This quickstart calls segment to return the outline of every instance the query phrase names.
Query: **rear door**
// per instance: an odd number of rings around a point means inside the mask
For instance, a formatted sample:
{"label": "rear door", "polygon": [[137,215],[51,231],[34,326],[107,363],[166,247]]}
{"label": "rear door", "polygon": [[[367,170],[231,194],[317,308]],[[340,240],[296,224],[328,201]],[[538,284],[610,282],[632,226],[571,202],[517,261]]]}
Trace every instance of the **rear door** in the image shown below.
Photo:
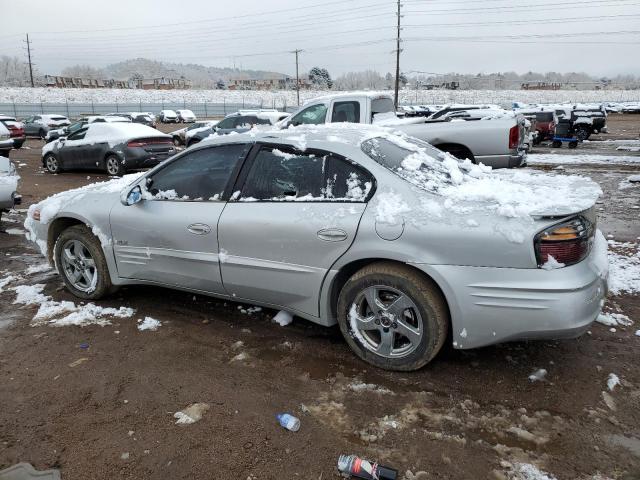
{"label": "rear door", "polygon": [[302,152],[280,146],[264,145],[256,148],[241,174],[240,185],[220,217],[218,236],[222,258],[221,269],[225,290],[235,298],[266,303],[318,317],[318,297],[323,280],[331,265],[348,250],[356,235],[360,219],[373,189],[374,180],[368,172],[348,160],[328,152],[307,150]]}
{"label": "rear door", "polygon": [[125,206],[118,202],[111,211],[110,221],[114,244],[114,250],[119,277],[149,281],[167,285],[220,294],[224,293],[220,275],[218,249],[218,220],[224,208],[234,174],[249,148],[246,144],[230,144],[192,150],[168,163],[148,178],[149,197],[134,205]]}

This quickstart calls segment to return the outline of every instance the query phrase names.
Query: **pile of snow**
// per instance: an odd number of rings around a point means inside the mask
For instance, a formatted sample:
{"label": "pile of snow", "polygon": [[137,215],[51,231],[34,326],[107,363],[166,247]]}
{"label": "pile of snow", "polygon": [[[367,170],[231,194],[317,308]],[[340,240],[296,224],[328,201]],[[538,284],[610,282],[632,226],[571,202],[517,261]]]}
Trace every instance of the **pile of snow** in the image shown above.
{"label": "pile of snow", "polygon": [[355,393],[370,392],[385,395],[393,395],[394,393],[390,390],[384,387],[375,384],[371,384],[360,382],[349,383],[348,388]]}
{"label": "pile of snow", "polygon": [[602,312],[597,318],[596,321],[604,325],[612,327],[615,326],[630,326],[634,323],[630,318],[623,314],[615,313],[606,313]]}
{"label": "pile of snow", "polygon": [[137,329],[140,331],[150,330],[151,331],[155,331],[162,325],[160,321],[148,316],[143,319],[145,320],[139,319],[137,322]]}
{"label": "pile of snow", "polygon": [[43,283],[34,285],[20,285],[12,288],[16,293],[16,298],[13,303],[25,305],[39,305],[38,311],[31,321],[32,326],[48,325],[53,326],[68,326],[72,325],[79,326],[96,325],[105,326],[111,323],[110,318],[128,318],[134,315],[134,310],[126,307],[112,308],[98,306],[92,303],[78,305],[69,301],[55,301],[49,296],[42,293],[44,287]]}
{"label": "pile of snow", "polygon": [[636,164],[640,163],[640,157],[636,156],[612,155],[584,154],[529,154],[527,157],[527,163],[531,165],[542,164],[550,164],[554,165],[559,164]]}
{"label": "pile of snow", "polygon": [[548,373],[546,369],[538,369],[528,377],[531,382],[541,381],[544,380],[547,374]]}
{"label": "pile of snow", "polygon": [[511,480],[558,480],[552,475],[544,472],[534,465],[525,463],[516,463],[513,468],[508,478]]}
{"label": "pile of snow", "polygon": [[18,277],[14,275],[9,275],[3,278],[0,278],[0,293],[2,293],[4,289],[4,287],[18,279],[20,277]]}
{"label": "pile of snow", "polygon": [[640,245],[631,243],[623,243],[612,240],[608,240],[609,248],[609,258],[610,268],[609,289],[615,296],[624,293],[635,294],[640,292]]}

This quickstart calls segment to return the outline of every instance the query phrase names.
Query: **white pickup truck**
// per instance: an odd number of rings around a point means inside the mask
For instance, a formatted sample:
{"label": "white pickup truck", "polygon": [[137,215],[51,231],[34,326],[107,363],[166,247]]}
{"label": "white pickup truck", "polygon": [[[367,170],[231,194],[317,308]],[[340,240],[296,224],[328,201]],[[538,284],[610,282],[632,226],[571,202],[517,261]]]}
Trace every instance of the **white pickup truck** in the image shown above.
{"label": "white pickup truck", "polygon": [[388,94],[371,92],[354,92],[320,97],[310,100],[283,122],[284,129],[291,126],[340,122],[362,123],[393,127],[462,159],[466,158],[496,168],[520,167],[526,164],[526,119],[520,115],[506,115],[502,118],[493,118],[485,120],[469,121],[460,120],[456,121],[428,122],[422,117],[400,119],[396,117],[393,99]]}

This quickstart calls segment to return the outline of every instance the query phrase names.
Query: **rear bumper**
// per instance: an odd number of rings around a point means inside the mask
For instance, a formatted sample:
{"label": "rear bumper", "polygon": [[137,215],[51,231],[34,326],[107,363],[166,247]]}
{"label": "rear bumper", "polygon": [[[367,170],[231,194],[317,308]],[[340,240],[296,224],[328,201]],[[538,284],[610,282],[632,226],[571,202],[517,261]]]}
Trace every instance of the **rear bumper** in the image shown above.
{"label": "rear bumper", "polygon": [[129,148],[126,150],[125,161],[125,166],[127,170],[133,170],[153,167],[166,160],[178,152],[173,148],[166,152],[148,152],[142,148]]}
{"label": "rear bumper", "polygon": [[502,155],[480,156],[475,156],[475,161],[494,168],[514,168],[526,165],[526,151],[522,151],[510,154]]}
{"label": "rear bumper", "polygon": [[608,272],[607,245],[603,235],[598,230],[592,251],[587,259],[573,266],[551,270],[448,266],[428,266],[415,265],[433,277],[440,284],[451,310],[454,347],[463,349],[480,347],[502,342],[515,340],[575,338],[585,332],[599,315],[607,292]]}

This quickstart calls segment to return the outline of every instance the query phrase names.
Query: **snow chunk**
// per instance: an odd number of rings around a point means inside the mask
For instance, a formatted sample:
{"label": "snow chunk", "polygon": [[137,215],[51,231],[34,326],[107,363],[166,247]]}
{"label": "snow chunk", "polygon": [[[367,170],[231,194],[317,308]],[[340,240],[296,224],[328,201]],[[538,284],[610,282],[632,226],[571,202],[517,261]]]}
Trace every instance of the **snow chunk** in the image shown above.
{"label": "snow chunk", "polygon": [[623,243],[611,240],[607,241],[610,247],[609,254],[610,273],[609,286],[610,292],[615,295],[619,295],[624,293],[633,294],[640,292],[640,245],[631,243]]}
{"label": "snow chunk", "polygon": [[607,386],[609,390],[609,391],[613,391],[615,387],[621,384],[620,381],[619,377],[615,374],[614,373],[610,373],[607,380]]}
{"label": "snow chunk", "polygon": [[597,322],[607,326],[629,326],[633,324],[633,322],[630,318],[623,314],[613,313],[601,313],[596,320]]}
{"label": "snow chunk", "polygon": [[293,322],[293,317],[291,313],[281,310],[276,315],[273,319],[278,324],[283,327],[288,325]]}
{"label": "snow chunk", "polygon": [[369,384],[361,382],[356,382],[348,385],[348,388],[354,392],[361,393],[366,391],[371,392],[378,394],[393,395],[394,393],[390,390],[386,388],[379,386],[375,384]]}
{"label": "snow chunk", "polygon": [[204,414],[210,409],[210,405],[206,403],[195,403],[190,405],[184,409],[173,414],[177,420],[174,424],[181,425],[187,425],[195,423],[201,420]]}
{"label": "snow chunk", "polygon": [[381,223],[390,224],[398,224],[402,219],[398,217],[411,211],[411,209],[400,194],[390,191],[376,195],[377,203],[375,213],[376,211],[376,221]]}
{"label": "snow chunk", "polygon": [[538,369],[528,377],[531,382],[541,381],[544,380],[547,374],[548,373],[546,369]]}
{"label": "snow chunk", "polygon": [[139,331],[144,331],[146,330],[155,331],[162,325],[160,321],[148,316],[144,318],[144,320],[140,319],[136,322],[138,323],[137,327]]}
{"label": "snow chunk", "polygon": [[543,269],[547,270],[551,270],[564,267],[565,265],[566,264],[557,261],[552,255],[548,255],[548,260],[540,267]]}

